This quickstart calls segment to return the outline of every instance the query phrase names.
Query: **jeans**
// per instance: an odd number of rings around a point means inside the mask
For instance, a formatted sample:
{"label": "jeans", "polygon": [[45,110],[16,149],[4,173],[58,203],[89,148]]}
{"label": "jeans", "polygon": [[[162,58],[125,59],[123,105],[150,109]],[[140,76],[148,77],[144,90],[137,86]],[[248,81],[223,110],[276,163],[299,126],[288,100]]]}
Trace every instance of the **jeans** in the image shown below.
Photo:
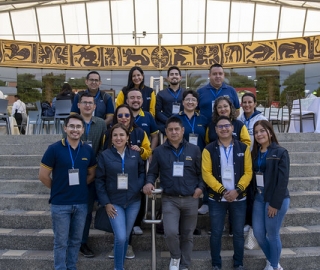
{"label": "jeans", "polygon": [[74,205],[51,205],[52,224],[53,228],[54,236],[54,268],[57,270],[76,270],[76,264],[78,259],[78,255],[81,243],[82,236],[86,217],[87,213],[87,204],[78,204]]}
{"label": "jeans", "polygon": [[88,209],[85,224],[82,239],[81,244],[86,243],[88,238],[92,219],[92,213],[95,201],[97,196],[96,193],[95,183],[93,182],[88,185]]}
{"label": "jeans", "polygon": [[[181,268],[187,268],[191,263],[191,256],[193,248],[193,233],[196,227],[198,215],[198,199],[193,198],[192,196],[180,197],[174,196],[162,195],[163,227],[164,225],[164,237],[168,248],[170,252],[171,258],[177,259],[181,258],[180,263]],[[180,238],[178,237],[180,232]]]}
{"label": "jeans", "polygon": [[229,202],[218,202],[214,200],[209,199],[209,213],[211,226],[211,230],[210,245],[211,251],[212,265],[221,268],[221,258],[220,254],[221,248],[221,240],[224,226],[225,218],[227,211],[228,211],[232,221],[234,254],[233,257],[234,263],[234,267],[239,267],[237,266],[243,265],[244,245],[244,234],[243,229],[245,224],[246,210],[246,200],[241,201]]}
{"label": "jeans", "polygon": [[253,208],[253,215],[252,222],[254,235],[258,242],[267,259],[270,263],[273,268],[277,267],[279,262],[282,246],[280,236],[280,229],[285,215],[289,207],[290,202],[290,198],[284,198],[281,208],[273,218],[268,218],[268,209],[269,203],[264,201],[264,195],[263,188],[260,188],[262,193],[256,192]]}
{"label": "jeans", "polygon": [[118,205],[113,204],[113,205],[117,212],[116,218],[109,218],[112,227],[114,232],[114,270],[123,270],[124,265],[125,257],[127,250],[129,237],[131,232],[140,207],[140,200],[123,207]]}

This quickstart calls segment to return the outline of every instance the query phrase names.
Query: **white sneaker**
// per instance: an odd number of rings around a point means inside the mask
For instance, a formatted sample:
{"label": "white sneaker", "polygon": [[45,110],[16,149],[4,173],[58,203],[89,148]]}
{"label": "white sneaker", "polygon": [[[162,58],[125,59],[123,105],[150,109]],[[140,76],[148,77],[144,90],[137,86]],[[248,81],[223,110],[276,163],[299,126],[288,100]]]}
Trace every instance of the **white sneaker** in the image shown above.
{"label": "white sneaker", "polygon": [[209,208],[208,205],[204,204],[198,209],[198,214],[204,215],[208,213],[209,212]]}
{"label": "white sneaker", "polygon": [[250,228],[250,225],[245,225],[244,228],[244,232],[249,232]]}
{"label": "white sneaker", "polygon": [[169,270],[179,270],[180,260],[181,259],[174,259],[172,257],[169,265]]}
{"label": "white sneaker", "polygon": [[[265,270],[274,270],[274,269],[271,265],[269,261],[267,259],[266,264],[266,265],[264,269]],[[278,263],[277,270],[283,270],[283,269],[280,264],[281,263]]]}
{"label": "white sneaker", "polygon": [[142,235],[143,233],[142,228],[141,230],[140,226],[134,226],[133,228],[133,232],[132,233],[136,235]]}

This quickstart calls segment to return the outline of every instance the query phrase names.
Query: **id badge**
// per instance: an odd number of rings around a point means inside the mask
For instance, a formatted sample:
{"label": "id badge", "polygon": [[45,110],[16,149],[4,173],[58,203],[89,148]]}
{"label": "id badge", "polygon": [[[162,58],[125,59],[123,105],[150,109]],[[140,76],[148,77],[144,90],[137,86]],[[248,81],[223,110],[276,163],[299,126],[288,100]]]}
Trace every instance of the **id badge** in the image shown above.
{"label": "id badge", "polygon": [[233,171],[231,166],[225,166],[227,167],[223,168],[223,175],[222,175],[224,180],[232,180],[232,171]]}
{"label": "id badge", "polygon": [[190,133],[189,136],[189,143],[196,145],[198,145],[198,134],[196,134]]}
{"label": "id badge", "polygon": [[68,170],[69,182],[69,186],[78,185],[80,184],[79,179],[79,169],[70,169]]}
{"label": "id badge", "polygon": [[128,174],[124,174],[125,173],[121,174],[118,174],[117,177],[117,189],[127,190],[128,188]]}
{"label": "id badge", "polygon": [[256,175],[256,182],[257,186],[262,187],[264,187],[264,182],[263,173],[259,172],[257,172]]}
{"label": "id badge", "polygon": [[91,148],[92,146],[92,141],[86,141],[85,143],[89,145]]}
{"label": "id badge", "polygon": [[172,114],[178,114],[180,111],[180,103],[178,103],[174,102],[172,106]]}
{"label": "id badge", "polygon": [[184,162],[174,162],[173,165],[173,176],[178,177],[183,177],[184,169]]}

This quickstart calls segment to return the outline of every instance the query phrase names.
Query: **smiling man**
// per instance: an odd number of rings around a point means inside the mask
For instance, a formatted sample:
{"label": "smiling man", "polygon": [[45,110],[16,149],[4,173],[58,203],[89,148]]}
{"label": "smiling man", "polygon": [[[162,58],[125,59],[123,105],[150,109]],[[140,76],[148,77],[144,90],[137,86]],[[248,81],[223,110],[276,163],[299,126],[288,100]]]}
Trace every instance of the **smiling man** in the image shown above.
{"label": "smiling man", "polygon": [[65,119],[64,130],[67,135],[66,138],[49,146],[42,158],[39,171],[39,179],[45,186],[51,189],[49,203],[51,203],[52,226],[54,234],[54,269],[76,269],[76,265],[86,218],[87,214],[88,184],[94,181],[96,165],[96,159],[93,151],[91,147],[80,140],[84,132],[84,120],[79,114],[74,114]]}
{"label": "smiling man", "polygon": [[[109,94],[101,92],[99,88],[101,84],[101,79],[100,74],[96,71],[92,71],[88,73],[85,82],[86,86],[87,84],[88,89],[84,91],[90,93],[94,97],[95,101],[96,107],[93,113],[95,116],[104,119],[107,125],[111,123],[113,117],[114,111],[114,107],[113,103],[112,98]],[[83,92],[82,91],[75,96],[71,110],[71,113],[81,113],[78,107],[79,97]]]}

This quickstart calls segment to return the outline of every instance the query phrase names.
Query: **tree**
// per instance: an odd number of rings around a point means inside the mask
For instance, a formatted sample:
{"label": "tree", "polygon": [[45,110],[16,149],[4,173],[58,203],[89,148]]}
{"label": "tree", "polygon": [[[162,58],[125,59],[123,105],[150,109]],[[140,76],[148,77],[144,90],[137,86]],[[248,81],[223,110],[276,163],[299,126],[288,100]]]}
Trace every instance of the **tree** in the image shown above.
{"label": "tree", "polygon": [[53,72],[47,74],[42,77],[42,90],[43,88],[42,96],[42,100],[51,102],[54,96],[55,97],[61,90],[61,88],[63,84],[65,81],[65,74],[53,74]]}
{"label": "tree", "polygon": [[188,73],[186,79],[183,79],[180,84],[183,88],[192,90],[196,90],[201,86],[207,82],[207,80],[206,79],[202,79],[202,77],[200,74],[194,75],[193,75],[192,72]]}
{"label": "tree", "polygon": [[284,86],[286,86],[281,94],[281,102],[282,100],[285,104],[286,102],[286,92],[288,91],[299,90],[301,96],[304,97],[305,93],[304,91],[305,89],[305,71],[302,67],[302,69],[298,69],[297,71],[290,75],[284,80],[283,85]]}
{"label": "tree", "polygon": [[19,95],[22,101],[26,103],[30,102],[34,102],[41,99],[41,92],[38,90],[42,87],[41,81],[39,81],[35,79],[35,75],[28,73],[24,73],[22,74],[18,74],[17,77],[17,92]]}

